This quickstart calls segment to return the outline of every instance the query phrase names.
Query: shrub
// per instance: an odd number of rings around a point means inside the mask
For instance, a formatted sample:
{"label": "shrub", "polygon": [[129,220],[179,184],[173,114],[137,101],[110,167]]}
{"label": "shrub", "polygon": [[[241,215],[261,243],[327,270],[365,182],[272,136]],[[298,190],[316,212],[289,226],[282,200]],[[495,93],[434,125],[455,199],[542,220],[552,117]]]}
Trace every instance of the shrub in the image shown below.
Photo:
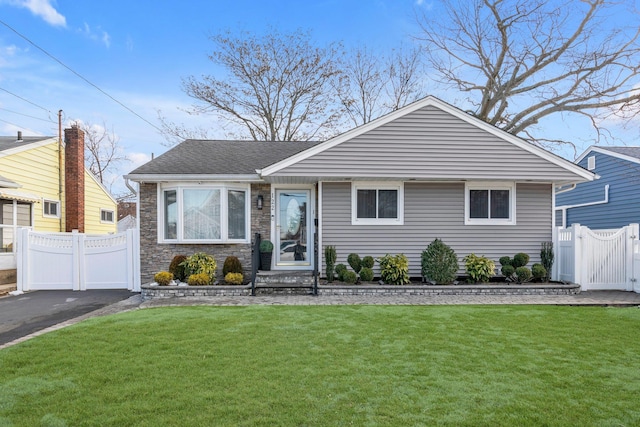
{"label": "shrub", "polygon": [[158,285],[165,286],[169,285],[172,280],[173,280],[174,276],[171,272],[162,271],[157,273],[154,276],[154,280]]}
{"label": "shrub", "polygon": [[359,274],[360,275],[360,279],[363,281],[369,282],[373,280],[374,276],[374,274],[372,268],[366,267],[362,267]]}
{"label": "shrub", "polygon": [[531,270],[533,278],[536,280],[544,281],[546,279],[547,275],[547,271],[543,265],[539,263],[534,263],[531,269]]}
{"label": "shrub", "polygon": [[421,259],[422,271],[422,276],[428,280],[440,284],[450,284],[455,280],[458,269],[458,260],[454,250],[439,239],[435,238],[422,253]]}
{"label": "shrub", "polygon": [[188,285],[193,286],[204,286],[209,285],[211,284],[211,280],[208,274],[204,273],[196,273],[198,274],[193,274],[188,277],[187,281]]}
{"label": "shrub", "polygon": [[531,271],[528,267],[522,266],[521,267],[517,267],[515,270],[515,274],[517,278],[517,282],[520,283],[524,283],[531,280],[532,276],[532,272]]}
{"label": "shrub", "polygon": [[344,279],[344,274],[347,270],[347,268],[344,264],[340,263],[341,264],[336,265],[335,270],[337,277],[339,281],[343,281]]}
{"label": "shrub", "polygon": [[513,280],[512,279],[512,275],[514,275],[515,271],[515,267],[514,267],[511,265],[505,265],[501,268],[501,272],[504,277],[509,281]]}
{"label": "shrub", "polygon": [[516,268],[525,266],[529,261],[530,257],[525,253],[517,253],[516,255],[515,253],[513,260],[512,265]]}
{"label": "shrub", "polygon": [[335,246],[326,246],[325,249],[326,276],[328,282],[333,282],[334,280],[335,263],[337,258]]}
{"label": "shrub", "polygon": [[553,242],[542,242],[541,246],[542,244],[540,255],[542,266],[546,269],[546,274],[544,278],[545,281],[549,281],[552,268],[554,260]]}
{"label": "shrub", "polygon": [[352,284],[356,283],[357,279],[357,274],[353,271],[346,270],[343,274],[343,281],[346,283]]}
{"label": "shrub", "polygon": [[188,257],[181,265],[184,266],[186,275],[190,276],[196,274],[204,274],[208,275],[210,283],[213,283],[216,274],[217,264],[213,256],[202,252],[198,252]]}
{"label": "shrub", "polygon": [[274,249],[273,243],[269,240],[267,239],[260,241],[259,252],[264,253],[268,253],[273,252],[273,247]]}
{"label": "shrub", "polygon": [[501,266],[509,266],[513,265],[513,260],[508,256],[504,256],[499,259],[499,264],[500,262]]}
{"label": "shrub", "polygon": [[237,285],[241,285],[243,281],[243,275],[242,273],[232,272],[228,272],[224,277],[225,282],[230,284]]}
{"label": "shrub", "polygon": [[488,282],[491,277],[495,274],[495,262],[484,256],[477,256],[472,253],[464,258],[466,273],[470,283],[484,282]]}
{"label": "shrub", "polygon": [[366,256],[362,258],[362,262],[361,264],[363,268],[368,268],[372,269],[374,265],[375,261],[373,257],[371,256]]}
{"label": "shrub", "polygon": [[184,266],[181,264],[188,258],[184,255],[175,255],[172,260],[169,267],[169,272],[173,274],[174,278],[180,281],[184,281],[186,277]]}
{"label": "shrub", "polygon": [[223,275],[225,278],[228,273],[243,273],[242,265],[239,259],[235,256],[228,256],[225,260],[223,267]]}
{"label": "shrub", "polygon": [[351,267],[356,273],[359,273],[362,267],[362,263],[361,259],[359,255],[355,253],[352,253],[348,255],[347,260],[348,263]]}
{"label": "shrub", "polygon": [[404,285],[410,283],[410,280],[408,272],[408,260],[405,255],[401,254],[393,256],[387,253],[386,255],[378,259],[380,266],[381,279],[386,283],[393,285]]}

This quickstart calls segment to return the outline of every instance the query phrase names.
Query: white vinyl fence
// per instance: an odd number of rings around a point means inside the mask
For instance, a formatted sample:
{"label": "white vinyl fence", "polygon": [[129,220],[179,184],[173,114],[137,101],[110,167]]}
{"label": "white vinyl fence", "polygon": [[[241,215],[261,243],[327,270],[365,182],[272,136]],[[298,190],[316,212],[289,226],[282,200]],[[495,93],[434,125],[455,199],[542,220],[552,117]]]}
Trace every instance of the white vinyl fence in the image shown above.
{"label": "white vinyl fence", "polygon": [[62,289],[71,290],[104,289],[128,289],[132,291],[140,291],[139,254],[136,230],[128,230],[124,233],[97,236],[78,233],[43,233],[24,229],[20,231],[17,250],[17,289],[22,291]]}
{"label": "white vinyl fence", "polygon": [[592,230],[579,224],[574,224],[567,229],[559,228],[554,229],[554,238],[555,260],[552,279],[580,284],[583,290],[620,290],[640,292],[640,287],[636,277],[640,275],[640,242],[638,238],[639,230],[638,224],[631,224],[620,229],[598,230]]}

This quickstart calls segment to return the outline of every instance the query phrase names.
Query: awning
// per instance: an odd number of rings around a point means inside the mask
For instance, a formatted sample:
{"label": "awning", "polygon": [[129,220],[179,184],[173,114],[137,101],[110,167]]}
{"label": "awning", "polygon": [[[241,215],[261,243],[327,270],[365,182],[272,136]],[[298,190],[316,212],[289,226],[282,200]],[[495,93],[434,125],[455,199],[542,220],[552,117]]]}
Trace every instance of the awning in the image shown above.
{"label": "awning", "polygon": [[17,191],[9,189],[0,189],[0,199],[7,199],[21,201],[25,202],[36,203],[41,201],[41,197],[30,193],[22,192]]}
{"label": "awning", "polygon": [[19,184],[11,180],[0,175],[0,187],[9,188],[19,188],[20,186]]}

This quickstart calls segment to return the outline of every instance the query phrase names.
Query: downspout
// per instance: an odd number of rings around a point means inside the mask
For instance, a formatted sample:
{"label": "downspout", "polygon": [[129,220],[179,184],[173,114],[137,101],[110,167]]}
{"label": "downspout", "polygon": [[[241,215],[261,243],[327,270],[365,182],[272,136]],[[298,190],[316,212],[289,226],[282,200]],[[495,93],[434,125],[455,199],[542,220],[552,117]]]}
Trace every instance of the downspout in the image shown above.
{"label": "downspout", "polygon": [[[609,184],[604,185],[604,199],[599,201],[583,203],[579,204],[571,205],[559,206],[555,208],[562,210],[563,216],[563,227],[566,222],[566,213],[568,209],[582,207],[598,205],[603,204],[607,204],[609,200]],[[555,193],[558,194],[560,193]]]}

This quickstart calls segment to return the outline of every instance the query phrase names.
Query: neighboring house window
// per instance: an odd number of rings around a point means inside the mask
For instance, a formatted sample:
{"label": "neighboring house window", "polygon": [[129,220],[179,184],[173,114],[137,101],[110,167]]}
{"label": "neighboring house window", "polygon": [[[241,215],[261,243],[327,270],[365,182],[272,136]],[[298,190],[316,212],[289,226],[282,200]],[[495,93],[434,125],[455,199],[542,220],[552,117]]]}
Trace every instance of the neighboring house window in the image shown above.
{"label": "neighboring house window", "polygon": [[32,227],[32,203],[20,202],[16,200],[0,199],[0,253],[12,253],[15,249],[15,241],[19,228]]}
{"label": "neighboring house window", "polygon": [[590,170],[594,170],[595,168],[596,160],[595,156],[589,156],[588,158],[588,162],[587,169]]}
{"label": "neighboring house window", "polygon": [[216,186],[192,188],[184,187],[163,189],[159,211],[162,217],[159,241],[198,242],[246,242],[249,228],[249,191],[248,187],[240,187],[220,185]]}
{"label": "neighboring house window", "polygon": [[50,217],[59,218],[60,216],[60,202],[58,201],[44,200],[43,203],[43,215],[46,217]]}
{"label": "neighboring house window", "polygon": [[357,225],[402,225],[404,219],[403,210],[404,202],[403,183],[376,183],[360,182],[352,184],[352,224]]}
{"label": "neighboring house window", "polygon": [[106,223],[114,223],[115,212],[112,210],[101,209],[101,222]]}
{"label": "neighboring house window", "polygon": [[511,183],[467,183],[465,187],[465,225],[484,224],[502,224],[511,225],[515,224],[515,184]]}

